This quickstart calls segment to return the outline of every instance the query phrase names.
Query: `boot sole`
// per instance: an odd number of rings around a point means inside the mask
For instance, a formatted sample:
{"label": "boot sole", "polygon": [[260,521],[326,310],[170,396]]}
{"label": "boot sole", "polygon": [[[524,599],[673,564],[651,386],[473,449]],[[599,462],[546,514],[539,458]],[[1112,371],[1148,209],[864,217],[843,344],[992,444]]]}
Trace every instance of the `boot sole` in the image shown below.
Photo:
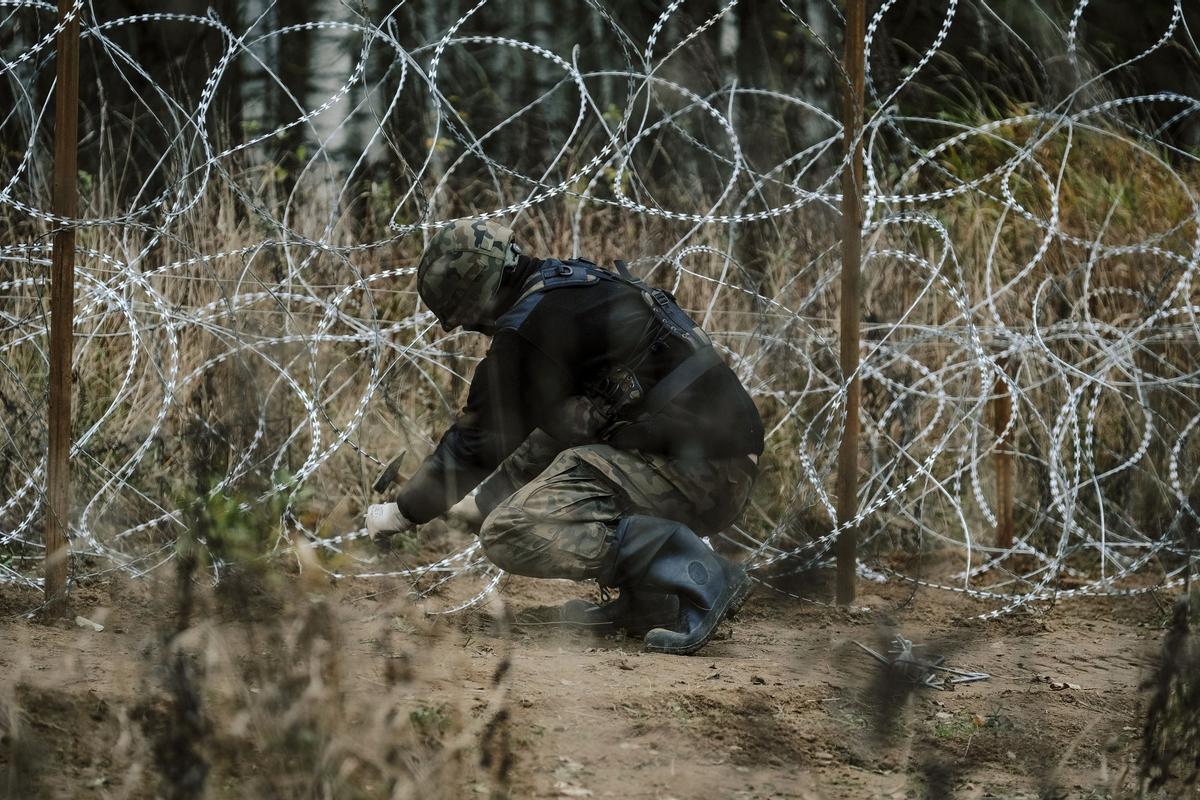
{"label": "boot sole", "polygon": [[672,624],[674,618],[662,617],[656,620],[642,616],[637,617],[633,624],[625,624],[609,621],[590,622],[576,618],[571,618],[566,605],[560,610],[559,624],[568,629],[580,632],[586,632],[601,636],[614,634],[624,631],[627,636],[640,639],[653,629]]}
{"label": "boot sole", "polygon": [[590,623],[578,621],[560,619],[559,624],[566,629],[594,634],[599,636],[612,635],[624,631],[625,635],[632,638],[642,639],[650,631],[671,623],[674,620],[663,620],[645,623],[637,626],[622,626],[612,623]]}
{"label": "boot sole", "polygon": [[748,597],[753,587],[752,581],[740,567],[735,567],[735,572],[731,582],[736,583],[732,591],[726,598],[723,609],[718,612],[715,608],[709,615],[716,614],[716,619],[702,636],[698,640],[676,646],[666,644],[662,645],[646,644],[645,651],[676,655],[690,655],[704,647],[711,639],[722,621],[732,616],[732,611],[740,608]]}

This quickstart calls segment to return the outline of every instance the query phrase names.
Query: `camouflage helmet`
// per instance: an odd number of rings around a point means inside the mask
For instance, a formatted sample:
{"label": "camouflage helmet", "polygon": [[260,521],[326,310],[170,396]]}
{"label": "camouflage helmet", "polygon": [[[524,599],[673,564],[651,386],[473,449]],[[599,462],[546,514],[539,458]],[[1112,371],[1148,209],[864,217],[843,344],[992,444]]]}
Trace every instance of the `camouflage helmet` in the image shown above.
{"label": "camouflage helmet", "polygon": [[439,230],[426,247],[419,264],[417,274],[418,293],[446,330],[488,320],[494,310],[489,307],[498,289],[504,266],[517,256],[512,243],[513,231],[499,223],[483,220],[463,220]]}

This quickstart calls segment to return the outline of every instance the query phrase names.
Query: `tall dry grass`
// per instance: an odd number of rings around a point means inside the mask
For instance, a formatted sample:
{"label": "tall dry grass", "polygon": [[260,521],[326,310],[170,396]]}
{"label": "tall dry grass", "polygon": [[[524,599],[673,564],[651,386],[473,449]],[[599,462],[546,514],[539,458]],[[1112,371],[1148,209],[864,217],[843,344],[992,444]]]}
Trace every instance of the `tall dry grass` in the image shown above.
{"label": "tall dry grass", "polygon": [[[88,529],[126,558],[178,536],[176,522],[138,529],[139,523],[195,501],[197,441],[206,440],[203,476],[225,493],[288,496],[284,515],[317,536],[341,533],[358,524],[378,463],[403,449],[410,472],[461,406],[471,370],[487,343],[471,333],[442,336],[418,303],[411,275],[371,280],[384,270],[415,265],[422,244],[416,235],[388,242],[394,187],[363,183],[335,201],[329,192],[300,196],[273,165],[228,164],[185,213],[168,221],[86,227],[79,232],[81,286],[106,287],[77,322],[76,433],[97,428],[77,462],[76,498],[89,507]],[[1179,315],[1158,320],[1130,345],[1121,341],[1172,290],[1182,266],[1146,249],[1095,258],[1095,246],[1152,242],[1159,250],[1186,254],[1197,233],[1189,192],[1200,186],[1195,169],[1105,128],[1052,135],[1010,177],[1012,198],[1039,219],[1051,216],[1051,194],[1044,182],[1068,159],[1058,191],[1059,235],[1043,249],[1044,229],[1003,205],[1001,178],[920,208],[946,228],[954,257],[929,224],[890,224],[872,234],[865,273],[864,503],[889,492],[929,458],[933,467],[866,521],[874,553],[907,552],[963,539],[963,524],[980,537],[990,536],[972,481],[992,504],[991,460],[964,466],[963,448],[994,446],[994,435],[974,399],[984,391],[951,286],[961,291],[989,359],[1008,351],[1008,370],[1019,389],[1016,432],[1018,530],[1051,547],[1063,527],[1049,487],[1063,469],[1117,466],[1139,447],[1147,408],[1154,423],[1148,450],[1123,480],[1105,485],[1103,503],[1084,494],[1075,512],[1089,525],[1101,516],[1124,537],[1147,538],[1186,524],[1163,471],[1176,438],[1200,404],[1193,382],[1167,382],[1190,371],[1198,345]],[[816,205],[793,215],[737,226],[692,226],[596,205],[573,226],[574,198],[529,209],[518,222],[520,240],[535,254],[631,260],[651,281],[675,289],[683,305],[704,321],[754,394],[772,436],[746,531],[760,538],[783,529],[782,545],[803,543],[833,526],[816,489],[832,494],[832,466],[840,431],[836,331],[839,294],[835,214]],[[45,356],[36,330],[45,312],[45,227],[6,213],[9,240],[37,245],[7,262],[7,335],[33,337],[4,351],[0,393],[8,420],[0,480],[10,497],[35,470],[44,435]],[[1016,123],[941,152],[937,168],[903,175],[880,164],[880,180],[899,191],[932,192],[993,172],[1036,132]],[[1091,426],[1095,451],[1077,456],[1071,443],[1052,439],[1063,407],[1084,375],[1114,346],[1130,346],[1129,364],[1157,380],[1140,388],[1115,369],[1091,377],[1110,385],[1085,401],[1068,427]],[[128,204],[96,181],[81,206],[90,217],[115,215]],[[440,204],[443,216],[487,207],[488,192],[463,189]],[[297,486],[292,478],[347,429],[353,433]],[[3,515],[7,530],[29,518],[36,492]],[[82,571],[103,566],[98,548],[83,548]],[[788,199],[778,188],[765,188],[762,203]],[[1197,302],[1194,284],[1176,305]],[[662,196],[696,201],[667,186]],[[946,399],[958,414],[938,411]]]}
{"label": "tall dry grass", "polygon": [[[272,527],[273,519],[264,510],[211,505],[193,513],[190,528],[227,559],[219,583],[203,580],[208,559],[199,539],[181,538],[173,572],[163,571],[142,585],[108,593],[111,616],[96,616],[121,634],[85,632],[63,648],[44,643],[16,654],[0,682],[0,796],[17,798],[74,797],[88,791],[112,798],[171,798],[313,797],[326,799],[509,797],[513,759],[508,726],[509,657],[501,652],[485,685],[469,692],[461,683],[472,671],[469,632],[426,615],[396,592],[383,591],[363,609],[316,576],[321,573],[306,547],[297,548],[300,560],[272,552],[258,532]],[[73,625],[50,635],[70,642]],[[51,659],[53,671],[30,662],[34,657]],[[503,632],[505,612],[495,608],[496,626]]]}

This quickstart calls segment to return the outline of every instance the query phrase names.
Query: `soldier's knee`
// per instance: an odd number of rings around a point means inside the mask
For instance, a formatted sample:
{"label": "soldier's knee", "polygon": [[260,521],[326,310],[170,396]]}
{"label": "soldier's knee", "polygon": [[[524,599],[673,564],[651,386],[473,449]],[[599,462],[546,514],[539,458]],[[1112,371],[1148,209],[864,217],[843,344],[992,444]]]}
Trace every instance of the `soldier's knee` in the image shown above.
{"label": "soldier's knee", "polygon": [[480,538],[484,553],[491,562],[508,572],[529,577],[584,579],[596,576],[607,562],[605,554],[611,548],[613,536],[608,524],[594,520],[548,520],[541,516],[536,508],[527,508],[517,503],[504,503],[493,511],[485,520],[481,529]]}
{"label": "soldier's knee", "polygon": [[520,559],[513,545],[526,534],[532,522],[530,515],[522,507],[503,504],[498,506],[484,519],[480,531],[480,542],[484,553],[491,562],[508,571],[513,571]]}

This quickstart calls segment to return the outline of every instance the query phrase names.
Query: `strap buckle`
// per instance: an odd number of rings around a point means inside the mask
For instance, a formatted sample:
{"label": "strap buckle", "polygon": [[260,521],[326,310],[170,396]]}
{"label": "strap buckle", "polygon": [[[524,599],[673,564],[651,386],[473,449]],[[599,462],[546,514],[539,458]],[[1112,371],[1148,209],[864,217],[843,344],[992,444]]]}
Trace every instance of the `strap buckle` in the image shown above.
{"label": "strap buckle", "polygon": [[655,288],[650,293],[655,303],[664,307],[668,307],[672,302],[669,294],[663,290]]}
{"label": "strap buckle", "polygon": [[550,280],[556,278],[567,277],[571,277],[573,273],[573,268],[569,265],[565,263],[557,263],[559,264],[550,265],[543,267],[541,272],[543,280]]}

